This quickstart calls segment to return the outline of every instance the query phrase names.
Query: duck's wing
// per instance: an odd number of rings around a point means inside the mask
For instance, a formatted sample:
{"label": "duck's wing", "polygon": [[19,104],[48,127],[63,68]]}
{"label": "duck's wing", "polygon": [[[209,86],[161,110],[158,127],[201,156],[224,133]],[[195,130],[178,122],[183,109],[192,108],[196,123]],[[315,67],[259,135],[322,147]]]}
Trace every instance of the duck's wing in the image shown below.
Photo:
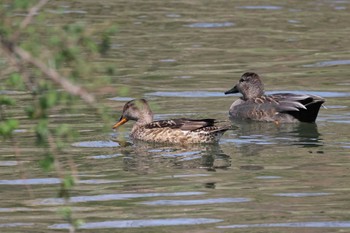
{"label": "duck's wing", "polygon": [[245,119],[249,119],[263,121],[274,121],[276,116],[278,113],[295,112],[300,111],[300,109],[307,109],[299,100],[304,98],[297,96],[292,95],[290,96],[282,94],[274,94],[276,95],[262,96],[253,98],[243,102],[242,104],[237,104],[234,108],[234,116]]}
{"label": "duck's wing", "polygon": [[180,118],[178,119],[174,119],[164,120],[154,121],[146,125],[145,128],[151,129],[158,128],[166,128],[177,129],[193,131],[196,130],[203,128],[210,127],[216,127],[214,125],[216,121],[215,119],[196,119]]}
{"label": "duck's wing", "polygon": [[286,112],[297,111],[306,110],[310,107],[314,105],[321,106],[325,101],[323,98],[315,95],[304,94],[282,93],[278,93],[265,97],[271,99],[275,102],[277,103],[276,108],[277,112]]}

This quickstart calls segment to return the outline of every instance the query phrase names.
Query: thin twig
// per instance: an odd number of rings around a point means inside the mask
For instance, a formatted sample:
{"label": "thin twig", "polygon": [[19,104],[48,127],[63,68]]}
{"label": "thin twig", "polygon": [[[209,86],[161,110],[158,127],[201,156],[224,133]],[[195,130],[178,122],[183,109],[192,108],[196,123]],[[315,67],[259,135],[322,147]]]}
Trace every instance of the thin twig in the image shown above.
{"label": "thin twig", "polygon": [[32,22],[33,18],[38,12],[49,0],[42,0],[37,3],[37,4],[30,8],[27,15],[23,20],[20,25],[19,29],[13,34],[12,38],[12,42],[16,42],[20,35],[20,34],[23,30],[25,28]]}
{"label": "thin twig", "polygon": [[0,46],[0,50],[1,48],[4,53],[2,53],[6,56],[7,60],[7,61],[13,65],[9,67],[11,67],[21,74],[22,77],[27,89],[32,91],[34,87],[32,82],[30,78],[30,75],[28,71],[23,65],[17,58],[11,50],[11,48],[9,48],[8,44],[4,43],[0,35],[0,42],[2,46]]}
{"label": "thin twig", "polygon": [[[27,178],[26,171],[23,167],[23,165],[21,161],[20,162],[21,153],[21,149],[18,145],[18,143],[15,138],[12,137],[11,140],[12,146],[14,150],[15,157],[18,164],[22,180]],[[31,199],[35,198],[34,197],[33,191],[30,185],[29,184],[25,184],[25,186],[28,192]]]}
{"label": "thin twig", "polygon": [[[95,100],[94,96],[89,93],[83,88],[79,86],[74,84],[66,78],[60,75],[56,70],[49,67],[45,64],[39,60],[35,58],[28,52],[24,50],[19,47],[5,41],[0,36],[0,42],[3,49],[9,56],[13,62],[17,63],[17,67],[21,70],[21,66],[19,63],[15,62],[16,60],[15,56],[10,52],[12,51],[18,56],[19,56],[21,60],[28,64],[30,64],[36,67],[51,80],[62,87],[64,90],[73,95],[78,96],[87,103],[94,107],[95,107]],[[11,48],[7,47],[11,46]]]}

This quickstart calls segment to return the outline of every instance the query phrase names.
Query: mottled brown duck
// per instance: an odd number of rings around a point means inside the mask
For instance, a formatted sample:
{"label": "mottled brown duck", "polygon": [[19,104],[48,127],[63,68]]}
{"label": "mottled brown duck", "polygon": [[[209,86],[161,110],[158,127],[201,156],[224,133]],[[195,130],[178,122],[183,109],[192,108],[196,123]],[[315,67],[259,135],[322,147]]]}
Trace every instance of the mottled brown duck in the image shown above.
{"label": "mottled brown duck", "polygon": [[222,135],[231,128],[231,125],[226,124],[221,126],[217,125],[216,119],[192,119],[184,118],[154,121],[153,120],[153,114],[146,100],[144,99],[137,99],[127,102],[124,106],[123,111],[119,121],[113,126],[113,130],[117,128],[130,120],[136,121],[132,128],[130,136],[135,139],[152,142],[182,144],[201,143],[213,143],[218,142]]}
{"label": "mottled brown duck", "polygon": [[225,94],[237,93],[241,93],[242,97],[232,103],[229,110],[230,117],[234,119],[246,119],[258,121],[262,121],[280,123],[309,122],[315,122],[320,108],[325,101],[323,98],[315,95],[304,94],[282,93],[267,95],[264,92],[264,86],[258,74],[250,72],[246,72],[241,77],[238,83],[231,89],[225,92]]}

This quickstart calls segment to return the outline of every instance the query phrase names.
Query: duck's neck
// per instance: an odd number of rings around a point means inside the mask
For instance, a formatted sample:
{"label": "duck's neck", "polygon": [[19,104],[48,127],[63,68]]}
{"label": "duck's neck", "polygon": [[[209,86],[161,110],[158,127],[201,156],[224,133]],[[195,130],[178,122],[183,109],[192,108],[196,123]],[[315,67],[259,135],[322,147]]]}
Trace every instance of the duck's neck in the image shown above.
{"label": "duck's neck", "polygon": [[142,114],[138,119],[136,122],[136,125],[141,126],[151,123],[153,120],[153,114],[150,112],[146,113],[148,114]]}
{"label": "duck's neck", "polygon": [[264,89],[262,88],[255,88],[257,89],[253,89],[248,91],[244,93],[242,93],[243,97],[242,98],[243,100],[247,100],[256,98],[260,97],[264,95]]}

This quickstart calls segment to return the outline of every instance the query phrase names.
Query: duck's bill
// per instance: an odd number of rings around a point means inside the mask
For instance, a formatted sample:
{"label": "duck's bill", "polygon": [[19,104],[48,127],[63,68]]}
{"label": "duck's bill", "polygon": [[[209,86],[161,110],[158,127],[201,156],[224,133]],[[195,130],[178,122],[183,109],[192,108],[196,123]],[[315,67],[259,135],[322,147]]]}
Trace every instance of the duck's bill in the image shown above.
{"label": "duck's bill", "polygon": [[234,86],[233,88],[229,90],[224,93],[225,95],[230,94],[239,93],[239,91],[237,87],[238,86]]}
{"label": "duck's bill", "polygon": [[128,119],[124,117],[121,117],[121,118],[117,123],[113,125],[113,129],[115,129],[120,126],[124,124],[128,121]]}

